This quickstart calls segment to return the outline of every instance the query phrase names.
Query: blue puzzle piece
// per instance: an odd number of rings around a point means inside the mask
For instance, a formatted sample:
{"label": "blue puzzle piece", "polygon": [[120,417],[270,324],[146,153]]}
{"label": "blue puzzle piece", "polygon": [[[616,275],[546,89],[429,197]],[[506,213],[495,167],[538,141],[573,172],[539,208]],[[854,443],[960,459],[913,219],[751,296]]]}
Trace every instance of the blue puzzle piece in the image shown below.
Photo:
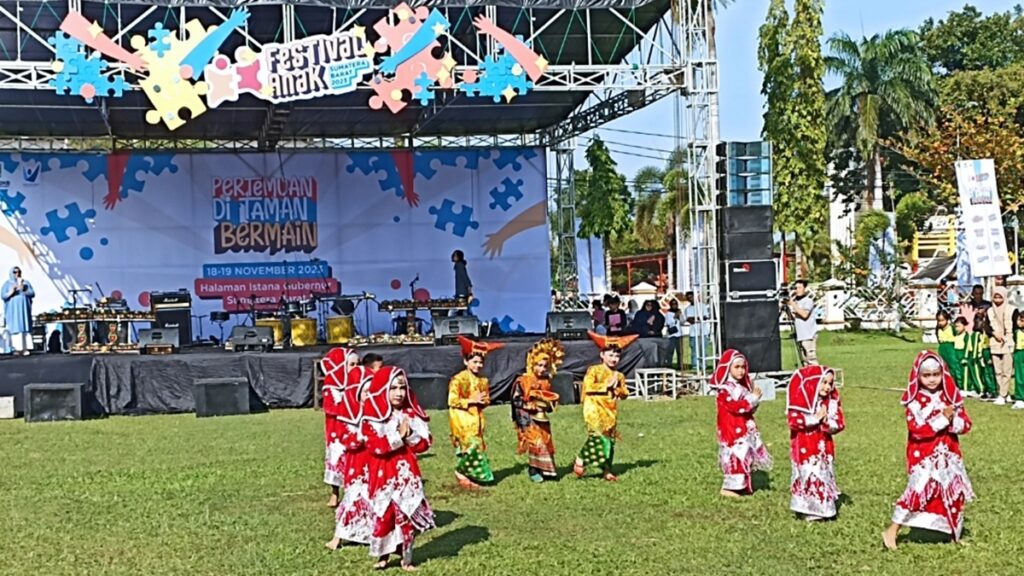
{"label": "blue puzzle piece", "polygon": [[517,333],[525,333],[526,331],[525,327],[515,322],[513,318],[506,314],[502,319],[492,318],[491,322],[498,325],[502,333],[508,334]]}
{"label": "blue puzzle piece", "polygon": [[150,159],[144,156],[132,154],[127,162],[119,193],[120,197],[123,199],[128,197],[130,192],[135,192],[139,193],[143,191],[145,183],[139,179],[139,173],[149,173],[152,167],[152,163]]}
{"label": "blue puzzle piece", "polygon": [[83,212],[77,202],[64,205],[68,216],[59,216],[59,210],[51,210],[45,214],[48,224],[40,229],[40,235],[52,235],[60,243],[67,242],[70,238],[68,231],[74,229],[77,237],[89,233],[88,219],[95,218],[97,212],[91,208]]}
{"label": "blue puzzle piece", "polygon": [[378,174],[383,173],[378,182],[381,191],[393,191],[398,198],[404,198],[404,190],[401,179],[394,161],[390,154],[356,153],[349,153],[350,162],[346,169],[350,173],[360,172],[365,175]]}
{"label": "blue puzzle piece", "polygon": [[506,97],[507,90],[511,89],[514,95],[523,95],[529,92],[534,86],[527,76],[525,72],[512,55],[500,49],[496,54],[485,57],[479,68],[477,81],[472,83],[463,83],[458,89],[471,97],[478,96],[490,96],[496,104]]}
{"label": "blue puzzle piece", "polygon": [[7,216],[23,215],[27,214],[27,210],[22,206],[26,198],[23,193],[19,192],[12,194],[9,193],[8,189],[4,188],[0,190],[0,205],[2,205],[2,213]]}
{"label": "blue puzzle piece", "polygon": [[107,161],[105,155],[97,154],[87,154],[84,159],[87,165],[86,169],[83,171],[83,175],[88,181],[93,182],[101,176],[107,176]]}
{"label": "blue puzzle piece", "polygon": [[172,48],[171,44],[169,40],[170,31],[164,29],[162,22],[157,22],[152,29],[148,30],[148,36],[151,41],[150,48],[159,58],[163,58],[164,54]]}
{"label": "blue puzzle piece", "polygon": [[155,154],[147,156],[147,158],[150,162],[149,172],[157,176],[161,175],[165,170],[175,174],[178,170],[178,166],[174,162],[174,155],[169,153],[165,154]]}
{"label": "blue puzzle piece", "polygon": [[532,148],[500,148],[493,162],[496,167],[502,170],[511,165],[514,171],[520,171],[524,166],[519,162],[520,158],[528,160],[537,156],[536,150]]}
{"label": "blue puzzle piece", "polygon": [[506,177],[501,182],[503,189],[493,188],[489,193],[493,201],[489,205],[490,209],[494,210],[500,207],[503,211],[507,211],[511,208],[512,200],[518,201],[523,198],[521,187],[525,182],[521,179],[514,181]]}
{"label": "blue puzzle piece", "polygon": [[465,204],[461,205],[461,212],[454,212],[455,203],[451,200],[446,199],[442,203],[440,207],[430,207],[428,211],[431,214],[436,216],[434,227],[439,230],[446,231],[448,224],[452,224],[452,233],[459,237],[464,237],[469,228],[475,229],[479,228],[479,222],[472,220],[473,208]]}
{"label": "blue puzzle piece", "polygon": [[435,81],[429,77],[426,72],[422,72],[415,81],[415,85],[418,89],[414,91],[414,95],[419,101],[422,106],[427,106],[429,102],[435,99],[435,93],[431,88]]}
{"label": "blue puzzle piece", "polygon": [[3,168],[3,172],[13,174],[15,173],[20,164],[20,161],[14,159],[12,153],[0,153],[0,164]]}
{"label": "blue puzzle piece", "polygon": [[[88,56],[82,43],[59,31],[47,41],[55,47],[56,60],[60,61],[63,67],[48,84],[59,94],[79,94],[83,86],[92,85],[97,96],[107,96],[120,97],[129,87],[122,76],[112,76],[105,73],[110,64],[97,55]],[[91,102],[92,98],[87,97],[86,101]]]}

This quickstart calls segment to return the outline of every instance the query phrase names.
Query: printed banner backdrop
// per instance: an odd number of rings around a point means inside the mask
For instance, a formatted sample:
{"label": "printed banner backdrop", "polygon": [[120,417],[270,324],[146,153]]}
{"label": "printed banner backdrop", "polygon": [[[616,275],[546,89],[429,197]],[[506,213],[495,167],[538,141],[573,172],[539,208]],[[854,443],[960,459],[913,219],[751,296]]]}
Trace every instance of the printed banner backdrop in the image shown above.
{"label": "printed banner backdrop", "polygon": [[[62,307],[74,288],[91,287],[93,300],[104,294],[124,297],[132,309],[147,309],[150,292],[185,288],[193,293],[193,314],[204,315],[221,309],[239,313],[237,323],[250,308],[274,309],[281,298],[304,299],[315,293],[375,294],[378,300],[412,298],[411,281],[417,278],[416,298],[448,298],[454,294],[454,274],[450,257],[454,249],[464,250],[476,297],[472,311],[484,321],[493,320],[508,332],[542,330],[550,299],[549,237],[547,227],[545,158],[541,148],[499,150],[210,154],[0,154],[0,199],[4,217],[0,223],[0,254],[8,266],[21,265],[37,290],[34,313]],[[370,302],[356,309],[357,330],[378,332],[390,329],[390,318]],[[203,335],[218,334],[207,320]]]}
{"label": "printed banner backdrop", "polygon": [[992,159],[957,161],[955,165],[963,220],[965,228],[971,272],[978,277],[1009,275],[1011,271],[1000,207],[994,163]]}

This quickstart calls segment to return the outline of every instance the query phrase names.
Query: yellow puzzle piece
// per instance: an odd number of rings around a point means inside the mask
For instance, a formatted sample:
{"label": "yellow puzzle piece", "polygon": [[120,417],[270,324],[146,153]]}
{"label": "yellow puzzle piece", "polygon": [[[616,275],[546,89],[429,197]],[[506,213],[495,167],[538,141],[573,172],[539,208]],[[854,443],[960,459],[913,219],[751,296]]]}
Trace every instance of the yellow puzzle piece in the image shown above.
{"label": "yellow puzzle piece", "polygon": [[155,109],[146,112],[146,120],[150,125],[162,122],[172,131],[185,124],[179,113],[186,108],[193,119],[204,113],[207,109],[201,97],[207,93],[207,84],[203,82],[190,83],[192,70],[179,65],[185,58],[215,27],[205,29],[199,20],[190,20],[184,28],[188,37],[184,40],[180,40],[173,34],[168,36],[167,40],[171,46],[161,57],[150,49],[145,38],[141,36],[134,36],[131,40],[131,45],[147,64],[149,75],[138,83]]}

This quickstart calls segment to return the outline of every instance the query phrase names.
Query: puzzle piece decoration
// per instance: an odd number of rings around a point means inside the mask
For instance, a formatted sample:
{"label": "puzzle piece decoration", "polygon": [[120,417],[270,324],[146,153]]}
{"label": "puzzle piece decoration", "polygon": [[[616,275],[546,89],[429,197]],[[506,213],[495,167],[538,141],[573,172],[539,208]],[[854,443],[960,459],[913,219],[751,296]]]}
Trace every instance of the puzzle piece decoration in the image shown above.
{"label": "puzzle piece decoration", "polygon": [[397,197],[401,198],[405,196],[401,178],[393,158],[388,154],[360,153],[349,153],[349,163],[345,170],[350,174],[358,171],[365,175],[377,174],[381,175],[378,181],[381,191],[393,191]]}
{"label": "puzzle piece decoration", "polygon": [[151,40],[150,47],[159,58],[163,58],[167,52],[171,49],[171,43],[168,41],[169,31],[164,29],[163,23],[157,22],[152,29],[148,30],[148,38]]}
{"label": "puzzle piece decoration", "polygon": [[58,94],[76,94],[82,96],[90,104],[97,95],[104,96],[120,97],[128,87],[123,76],[113,76],[104,72],[109,68],[109,64],[98,56],[88,57],[82,43],[60,31],[47,41],[55,47],[57,59],[52,63],[52,68],[56,74],[49,84]]}
{"label": "puzzle piece decoration", "polygon": [[528,160],[535,158],[537,154],[536,150],[532,148],[502,148],[498,150],[497,156],[493,161],[494,165],[499,169],[503,170],[507,167],[511,165],[516,172],[520,171],[524,166],[519,162],[520,158]]}
{"label": "puzzle piece decoration", "polygon": [[107,209],[111,209],[122,200],[127,199],[131,192],[140,193],[144,191],[145,182],[140,179],[140,175],[152,174],[159,176],[164,172],[177,173],[178,167],[174,162],[174,154],[168,154],[138,155],[130,155],[124,165],[123,173],[119,186],[110,191],[104,198],[104,204]]}
{"label": "puzzle piece decoration", "polygon": [[0,204],[2,204],[2,211],[5,216],[13,216],[18,215],[23,216],[27,213],[27,209],[22,206],[26,198],[24,194],[20,192],[10,194],[8,189],[4,188],[0,190]]}
{"label": "puzzle piece decoration", "polygon": [[39,230],[42,235],[52,235],[58,243],[67,242],[70,238],[68,231],[73,229],[78,237],[85,235],[89,232],[88,220],[96,217],[96,211],[91,208],[83,212],[77,202],[64,205],[68,216],[59,216],[59,210],[51,210],[45,214],[48,224]]}
{"label": "puzzle piece decoration", "polygon": [[369,105],[374,109],[388,108],[392,113],[398,113],[408,105],[405,94],[416,95],[421,89],[417,82],[422,73],[445,88],[453,86],[451,71],[457,64],[449,53],[440,59],[432,55],[433,50],[441,46],[436,40],[447,31],[449,23],[440,12],[423,7],[413,10],[404,2],[372,26],[380,37],[368,54],[390,52],[391,56],[384,59],[380,69],[393,75],[376,74],[370,81],[370,87],[376,94],[370,98]]}
{"label": "puzzle piece decoration", "polygon": [[494,210],[500,207],[504,211],[508,211],[512,206],[512,200],[518,201],[523,198],[523,193],[520,188],[525,182],[521,179],[514,181],[506,177],[501,183],[504,189],[492,188],[489,193],[493,201],[489,205],[490,209]]}
{"label": "puzzle piece decoration", "polygon": [[239,79],[231,65],[230,60],[224,55],[216,55],[211,63],[205,67],[204,76],[209,88],[206,97],[208,107],[215,108],[228,101],[237,101],[239,96]]}
{"label": "puzzle piece decoration", "polygon": [[191,83],[192,70],[180,64],[192,50],[202,42],[215,28],[205,29],[199,20],[192,20],[185,24],[186,40],[180,40],[172,36],[165,38],[172,45],[161,56],[140,36],[133,37],[131,43],[148,65],[149,75],[138,83],[155,109],[146,112],[146,121],[150,124],[164,123],[169,130],[174,130],[184,125],[185,121],[180,114],[183,109],[187,109],[193,119],[203,114],[207,110],[201,96],[206,94],[207,86],[205,82]]}
{"label": "puzzle piece decoration", "polygon": [[422,106],[427,106],[429,102],[435,99],[435,94],[430,88],[434,85],[434,81],[424,72],[415,80],[416,88],[414,95],[419,101]]}
{"label": "puzzle piece decoration", "polygon": [[497,324],[499,327],[502,333],[506,334],[519,333],[525,333],[526,331],[525,327],[515,322],[513,318],[506,314],[500,321],[497,317],[491,319],[492,324]]}
{"label": "puzzle piece decoration", "polygon": [[505,52],[509,53],[522,68],[525,73],[533,82],[537,82],[546,70],[549,64],[545,58],[532,50],[532,46],[519,35],[514,35],[500,28],[492,21],[482,14],[474,18],[474,26],[481,32],[488,35],[499,43]]}
{"label": "puzzle piece decoration", "polygon": [[146,68],[146,64],[138,54],[133,54],[124,48],[118,43],[104,33],[102,27],[96,22],[91,22],[78,12],[70,11],[61,23],[60,28],[64,33],[105,56],[125,63],[131,67],[134,71],[139,72]]}
{"label": "puzzle piece decoration", "polygon": [[3,168],[3,172],[7,173],[14,174],[20,165],[20,161],[13,158],[13,154],[9,153],[0,153],[0,165]]}
{"label": "puzzle piece decoration", "polygon": [[180,62],[182,66],[188,68],[191,72],[190,76],[192,80],[199,80],[203,73],[206,66],[215,56],[219,48],[235,30],[243,26],[247,22],[249,15],[247,8],[233,9],[228,19],[218,26],[209,30],[207,34]]}
{"label": "puzzle piece decoration", "polygon": [[482,63],[475,82],[463,82],[459,88],[463,92],[470,96],[490,96],[496,104],[504,98],[508,103],[517,96],[523,95],[533,88],[534,84],[528,78],[523,68],[512,55],[500,50],[496,55],[488,55]]}
{"label": "puzzle piece decoration", "polygon": [[459,237],[464,237],[468,229],[478,229],[480,224],[472,219],[473,212],[473,208],[467,205],[463,204],[459,212],[454,212],[455,203],[451,200],[446,199],[442,203],[440,207],[430,207],[428,211],[430,214],[436,216],[434,227],[439,230],[446,231],[449,224],[452,224],[452,233]]}

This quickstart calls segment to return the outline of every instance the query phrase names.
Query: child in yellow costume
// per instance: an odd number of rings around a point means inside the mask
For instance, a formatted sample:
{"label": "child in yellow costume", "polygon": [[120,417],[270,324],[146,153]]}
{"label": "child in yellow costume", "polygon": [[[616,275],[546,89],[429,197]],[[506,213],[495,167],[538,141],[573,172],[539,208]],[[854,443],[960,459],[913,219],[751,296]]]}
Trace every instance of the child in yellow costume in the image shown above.
{"label": "child in yellow costume", "polygon": [[450,380],[448,400],[452,444],[456,450],[457,461],[456,476],[461,486],[468,488],[477,488],[481,484],[493,482],[494,476],[486,452],[484,437],[485,421],[484,410],[490,403],[489,385],[488,380],[482,373],[484,359],[488,353],[504,345],[479,342],[460,336],[459,340],[462,352],[465,369],[457,374]]}
{"label": "child in yellow costume", "polygon": [[552,391],[551,379],[556,369],[563,361],[565,352],[561,343],[553,339],[544,339],[533,346],[527,354],[526,372],[515,381],[512,390],[512,418],[517,430],[518,442],[517,454],[528,454],[528,477],[535,482],[541,482],[546,478],[553,478],[557,476],[554,459],[555,449],[551,433],[551,427],[548,415],[553,411],[560,395]]}
{"label": "child in yellow costume", "polygon": [[590,337],[600,349],[601,364],[592,366],[587,371],[581,389],[583,411],[588,437],[574,464],[574,473],[579,477],[583,476],[587,466],[595,466],[601,469],[605,480],[612,482],[618,480],[612,473],[615,441],[618,437],[617,428],[617,403],[628,396],[624,375],[616,370],[623,349],[636,339],[636,335],[623,337],[605,336],[590,332]]}

